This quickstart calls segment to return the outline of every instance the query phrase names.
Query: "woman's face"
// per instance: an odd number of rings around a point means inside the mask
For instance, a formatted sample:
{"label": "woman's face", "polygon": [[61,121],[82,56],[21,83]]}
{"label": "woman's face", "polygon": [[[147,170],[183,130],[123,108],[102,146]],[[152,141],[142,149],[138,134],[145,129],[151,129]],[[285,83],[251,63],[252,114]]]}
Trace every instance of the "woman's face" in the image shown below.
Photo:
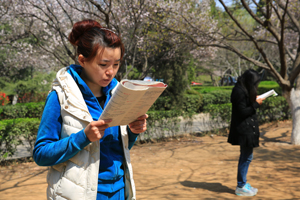
{"label": "woman's face", "polygon": [[84,69],[81,75],[81,77],[86,83],[95,95],[94,90],[97,94],[97,90],[101,89],[102,87],[106,87],[112,80],[115,76],[118,71],[120,64],[121,52],[120,48],[109,48],[107,47],[103,49],[102,55],[101,56],[101,51],[102,49],[99,49],[97,54],[94,59],[93,59],[89,61],[85,61],[83,56],[79,55],[78,59],[80,64]]}

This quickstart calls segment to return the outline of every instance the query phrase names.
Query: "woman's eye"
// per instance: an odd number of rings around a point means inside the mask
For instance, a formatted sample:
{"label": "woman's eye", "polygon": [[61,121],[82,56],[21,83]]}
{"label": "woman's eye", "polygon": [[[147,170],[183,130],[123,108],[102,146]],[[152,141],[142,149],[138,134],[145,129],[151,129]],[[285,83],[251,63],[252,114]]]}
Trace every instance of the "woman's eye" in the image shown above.
{"label": "woman's eye", "polygon": [[[108,67],[113,65],[111,64],[98,64],[98,66],[103,67]],[[114,67],[118,67],[119,65],[119,63],[117,63],[113,64]]]}

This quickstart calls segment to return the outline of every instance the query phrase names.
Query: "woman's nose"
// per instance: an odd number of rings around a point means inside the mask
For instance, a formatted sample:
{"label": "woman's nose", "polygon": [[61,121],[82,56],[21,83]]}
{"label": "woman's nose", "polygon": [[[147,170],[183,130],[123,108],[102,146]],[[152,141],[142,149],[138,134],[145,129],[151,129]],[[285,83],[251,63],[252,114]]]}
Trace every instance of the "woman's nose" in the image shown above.
{"label": "woman's nose", "polygon": [[112,75],[113,73],[113,66],[111,65],[107,68],[106,73],[108,75]]}

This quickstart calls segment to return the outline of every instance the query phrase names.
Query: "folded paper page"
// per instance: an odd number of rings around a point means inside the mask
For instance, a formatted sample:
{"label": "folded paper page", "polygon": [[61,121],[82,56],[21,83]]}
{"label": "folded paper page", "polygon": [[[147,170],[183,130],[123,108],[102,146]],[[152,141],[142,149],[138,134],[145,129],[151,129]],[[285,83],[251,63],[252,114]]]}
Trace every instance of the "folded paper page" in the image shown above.
{"label": "folded paper page", "polygon": [[130,80],[124,79],[115,87],[117,87],[115,91],[99,119],[112,119],[112,122],[108,124],[110,127],[114,126],[123,125],[127,125],[136,120],[140,116],[146,113],[150,108],[156,100],[162,93],[166,89],[167,85],[161,82],[155,81],[150,81]]}
{"label": "folded paper page", "polygon": [[271,96],[277,96],[278,95],[273,89],[263,94],[258,96],[257,99],[262,98],[267,98]]}

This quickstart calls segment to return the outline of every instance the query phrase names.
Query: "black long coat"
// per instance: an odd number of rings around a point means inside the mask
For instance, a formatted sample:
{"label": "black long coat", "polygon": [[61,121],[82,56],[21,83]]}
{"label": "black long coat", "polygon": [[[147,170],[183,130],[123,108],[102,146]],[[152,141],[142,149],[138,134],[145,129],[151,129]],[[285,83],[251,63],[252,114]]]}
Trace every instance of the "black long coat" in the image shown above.
{"label": "black long coat", "polygon": [[248,95],[244,89],[237,83],[233,89],[231,94],[232,112],[230,131],[228,138],[228,142],[234,145],[240,145],[250,147],[259,147],[259,126],[256,113],[256,109],[260,106],[257,102],[251,103]]}

